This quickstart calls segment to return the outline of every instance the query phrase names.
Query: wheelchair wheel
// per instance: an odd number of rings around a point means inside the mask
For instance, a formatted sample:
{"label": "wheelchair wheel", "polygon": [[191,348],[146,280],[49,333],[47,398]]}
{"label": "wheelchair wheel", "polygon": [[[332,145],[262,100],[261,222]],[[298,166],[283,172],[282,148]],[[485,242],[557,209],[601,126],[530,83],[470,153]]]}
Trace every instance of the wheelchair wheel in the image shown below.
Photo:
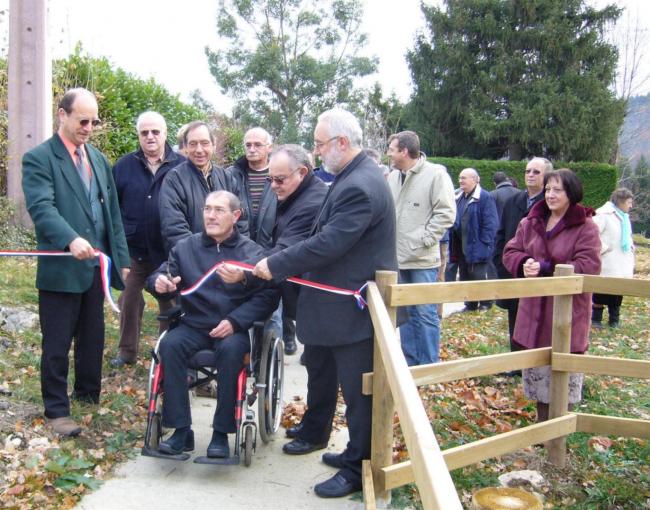
{"label": "wheelchair wheel", "polygon": [[264,338],[258,383],[264,386],[259,388],[258,399],[259,430],[262,441],[268,443],[278,429],[281,421],[282,410],[284,367],[284,353],[282,340],[274,337],[270,332]]}
{"label": "wheelchair wheel", "polygon": [[253,436],[254,430],[252,426],[246,426],[244,430],[244,465],[247,467],[251,465],[253,448]]}
{"label": "wheelchair wheel", "polygon": [[162,368],[157,360],[157,356],[153,355],[151,363],[148,385],[148,414],[144,445],[146,450],[157,450],[158,446],[163,434],[162,425],[162,400],[161,396],[162,374]]}

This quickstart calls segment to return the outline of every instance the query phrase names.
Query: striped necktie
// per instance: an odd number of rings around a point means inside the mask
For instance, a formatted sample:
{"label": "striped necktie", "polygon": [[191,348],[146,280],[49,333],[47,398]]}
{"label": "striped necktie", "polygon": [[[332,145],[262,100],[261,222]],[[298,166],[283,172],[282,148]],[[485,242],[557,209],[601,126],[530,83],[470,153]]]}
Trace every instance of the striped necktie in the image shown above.
{"label": "striped necktie", "polygon": [[90,175],[85,166],[83,152],[79,146],[75,150],[75,154],[77,158],[75,166],[78,172],[80,177],[86,188],[88,191],[90,188]]}

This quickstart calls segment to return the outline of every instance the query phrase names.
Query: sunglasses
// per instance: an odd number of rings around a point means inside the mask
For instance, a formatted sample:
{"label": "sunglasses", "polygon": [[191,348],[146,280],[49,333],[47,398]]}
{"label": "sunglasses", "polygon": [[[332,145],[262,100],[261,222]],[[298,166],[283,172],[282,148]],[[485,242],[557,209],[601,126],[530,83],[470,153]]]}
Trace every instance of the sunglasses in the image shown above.
{"label": "sunglasses", "polygon": [[94,120],[88,119],[83,119],[79,121],[79,124],[83,127],[87,127],[90,123],[93,127],[97,127],[101,124],[101,120],[97,119],[92,119]]}
{"label": "sunglasses", "polygon": [[292,175],[299,171],[302,167],[298,167],[286,176],[274,177],[276,176],[267,176],[266,178],[267,182],[271,183],[275,183],[279,185],[282,185],[285,181],[288,178]]}
{"label": "sunglasses", "polygon": [[162,130],[157,129],[154,129],[150,130],[141,130],[140,133],[141,136],[146,137],[151,133],[152,135],[156,136],[160,135],[161,131]]}
{"label": "sunglasses", "polygon": [[525,171],[525,175],[526,174],[540,175],[542,173],[540,170],[534,169],[526,169]]}

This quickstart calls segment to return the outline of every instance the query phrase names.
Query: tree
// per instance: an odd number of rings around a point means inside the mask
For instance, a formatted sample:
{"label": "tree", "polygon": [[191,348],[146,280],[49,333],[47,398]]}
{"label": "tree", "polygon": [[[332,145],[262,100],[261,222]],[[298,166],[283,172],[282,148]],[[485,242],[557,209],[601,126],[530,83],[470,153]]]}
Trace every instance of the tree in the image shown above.
{"label": "tree", "polygon": [[364,89],[354,92],[355,99],[349,102],[349,109],[359,120],[364,136],[364,146],[379,151],[382,155],[386,153],[388,136],[402,130],[402,119],[404,106],[393,92],[389,97],[384,98],[380,85],[377,81],[370,89]]}
{"label": "tree", "polygon": [[620,16],[621,10],[612,5],[599,10],[586,6],[584,0],[535,0],[528,2],[513,0],[445,0],[446,10],[422,5],[430,36],[420,35],[407,57],[416,89],[408,108],[409,118],[418,132],[425,133],[425,146],[437,153],[466,156],[519,159],[531,155],[545,155],[554,159],[607,161],[616,142],[616,137],[624,115],[624,101],[617,99],[610,88],[614,79],[617,61],[617,49],[603,39],[605,27]]}
{"label": "tree", "polygon": [[217,31],[222,40],[228,41],[228,48],[214,51],[206,47],[210,69],[223,92],[230,95],[237,101],[233,116],[248,124],[261,124],[281,141],[296,141],[309,130],[315,112],[346,101],[353,88],[353,79],[373,73],[376,67],[375,59],[357,55],[366,42],[366,36],[360,30],[362,11],[361,3],[354,0],[335,0],[328,2],[317,2],[313,0],[221,0],[217,21]]}

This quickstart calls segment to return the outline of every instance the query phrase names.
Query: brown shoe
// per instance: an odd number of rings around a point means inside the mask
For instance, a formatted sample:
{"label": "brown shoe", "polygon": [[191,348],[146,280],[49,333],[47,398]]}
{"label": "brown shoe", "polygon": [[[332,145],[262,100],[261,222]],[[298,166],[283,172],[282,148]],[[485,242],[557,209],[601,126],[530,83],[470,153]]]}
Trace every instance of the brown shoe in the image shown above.
{"label": "brown shoe", "polygon": [[48,425],[55,434],[66,437],[71,437],[79,435],[81,431],[81,427],[74,422],[69,416],[65,417],[61,417],[53,419],[48,419],[47,422]]}

